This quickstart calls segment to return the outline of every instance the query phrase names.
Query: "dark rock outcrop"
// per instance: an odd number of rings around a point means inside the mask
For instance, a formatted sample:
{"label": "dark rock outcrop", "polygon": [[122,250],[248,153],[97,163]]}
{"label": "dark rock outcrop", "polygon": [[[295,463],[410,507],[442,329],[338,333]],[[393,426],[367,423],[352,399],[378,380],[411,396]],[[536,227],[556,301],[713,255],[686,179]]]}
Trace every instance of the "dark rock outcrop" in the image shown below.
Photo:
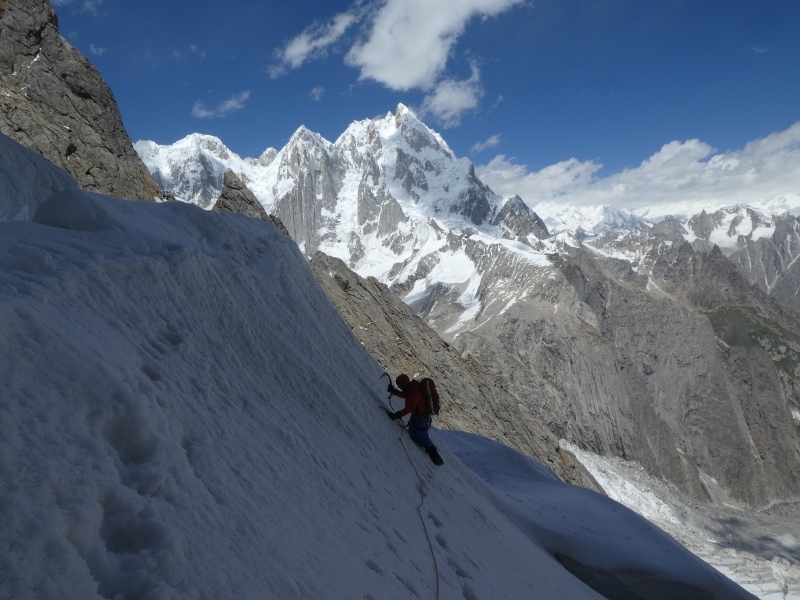
{"label": "dark rock outcrop", "polygon": [[443,400],[442,414],[435,421],[435,426],[476,433],[513,447],[551,468],[563,481],[602,491],[597,483],[572,454],[559,447],[558,439],[502,383],[469,357],[464,358],[431,329],[407,306],[384,285],[373,278],[364,279],[348,269],[341,260],[317,253],[310,263],[313,272],[338,311],[364,346],[378,362],[394,375],[405,372],[414,377],[429,376],[434,378]]}
{"label": "dark rock outcrop", "polygon": [[153,199],[159,195],[158,189],[138,156],[124,127],[112,92],[92,65],[59,34],[57,18],[49,0],[1,0],[0,5],[0,131],[41,155],[73,175],[83,189],[126,199]]}
{"label": "dark rock outcrop", "polygon": [[267,213],[255,196],[232,170],[228,170],[224,175],[223,182],[223,188],[220,196],[214,205],[213,210],[219,212],[235,212],[243,214],[250,217],[266,220],[269,218]]}
{"label": "dark rock outcrop", "polygon": [[545,224],[539,216],[529,208],[525,202],[517,195],[507,201],[497,215],[492,221],[491,225],[502,225],[508,228],[508,232],[512,234],[513,238],[533,236],[540,240],[548,238],[550,234]]}
{"label": "dark rock outcrop", "polygon": [[273,214],[268,214],[255,196],[231,169],[224,174],[223,181],[223,189],[212,210],[219,212],[236,212],[254,218],[271,221],[286,237],[291,237],[287,229],[279,217]]}

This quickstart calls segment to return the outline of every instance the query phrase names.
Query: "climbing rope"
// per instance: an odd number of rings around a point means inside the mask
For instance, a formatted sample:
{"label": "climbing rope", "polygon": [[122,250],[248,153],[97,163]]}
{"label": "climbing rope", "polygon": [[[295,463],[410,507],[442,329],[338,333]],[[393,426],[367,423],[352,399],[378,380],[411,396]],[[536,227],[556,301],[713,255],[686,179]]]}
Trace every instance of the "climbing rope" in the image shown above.
{"label": "climbing rope", "polygon": [[440,594],[440,579],[437,560],[425,520],[422,513],[422,509],[424,502],[423,482],[411,456],[408,451],[401,434],[400,438],[401,444],[418,479],[420,488],[420,502],[417,508],[418,515],[423,526],[433,561],[436,578],[436,600],[439,600]]}
{"label": "climbing rope", "polygon": [[[420,502],[417,507],[417,511],[424,530],[429,547],[433,562],[436,579],[436,600],[440,599],[440,577],[436,555],[430,537],[426,523],[422,513],[422,509],[424,502],[424,495],[422,479],[406,446],[401,433],[400,440],[401,444],[412,467],[418,479],[420,494]],[[387,399],[390,408],[394,411],[391,398],[391,393]],[[409,426],[401,421],[403,420],[398,420],[401,427],[405,429]],[[391,380],[385,370],[381,377],[385,376]]]}

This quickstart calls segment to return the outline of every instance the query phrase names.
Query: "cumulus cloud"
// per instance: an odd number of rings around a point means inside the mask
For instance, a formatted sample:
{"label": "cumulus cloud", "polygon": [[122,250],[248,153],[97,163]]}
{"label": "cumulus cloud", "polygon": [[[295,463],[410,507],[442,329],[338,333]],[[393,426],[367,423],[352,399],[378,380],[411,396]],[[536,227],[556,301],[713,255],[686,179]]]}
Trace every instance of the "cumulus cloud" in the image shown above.
{"label": "cumulus cloud", "polygon": [[99,47],[94,45],[96,44],[92,43],[90,45],[90,51],[93,55],[97,56],[101,56],[106,53],[107,49],[104,47]]}
{"label": "cumulus cloud", "polygon": [[195,118],[223,118],[232,113],[242,109],[250,96],[250,91],[244,91],[232,96],[214,108],[208,108],[200,99],[193,105],[192,114]]}
{"label": "cumulus cloud", "polygon": [[489,148],[494,147],[500,144],[501,138],[500,134],[495,134],[483,141],[476,142],[471,149],[471,154],[476,154],[481,152]]}
{"label": "cumulus cloud", "polygon": [[315,23],[275,52],[278,61],[269,68],[269,74],[275,78],[303,65],[306,61],[326,55],[328,49],[354,27],[357,31],[345,56],[345,63],[359,70],[359,80],[370,80],[396,91],[421,90],[427,94],[423,101],[422,110],[440,120],[446,127],[457,125],[465,112],[475,109],[484,93],[475,67],[471,77],[465,80],[456,80],[447,74],[447,65],[457,41],[471,20],[495,16],[515,6],[523,4],[524,0],[380,0],[358,0],[351,8],[323,24]]}
{"label": "cumulus cloud", "polygon": [[524,0],[438,0],[434,3],[427,0],[386,0],[370,21],[366,38],[353,46],[346,56],[346,62],[360,70],[360,79],[372,79],[394,90],[403,91],[414,88],[431,89],[435,87],[444,71],[454,45],[472,18],[495,16],[516,5],[521,4]]}
{"label": "cumulus cloud", "polygon": [[360,6],[361,3],[356,3],[351,9],[337,15],[327,22],[322,24],[316,23],[307,28],[300,34],[291,40],[282,48],[276,51],[277,64],[272,65],[269,69],[270,76],[275,78],[284,74],[290,69],[297,69],[306,61],[324,56],[329,46],[337,42],[351,26],[361,20],[363,13]]}
{"label": "cumulus cloud", "polygon": [[606,177],[598,177],[601,164],[591,161],[567,160],[534,172],[503,155],[498,155],[488,163],[475,168],[478,176],[496,192],[506,196],[520,195],[530,205],[559,203],[586,206],[606,205],[638,212],[649,210],[651,216],[679,213],[701,202],[711,209],[734,204],[768,201],[785,194],[800,194],[800,121],[786,130],[749,143],[742,149],[720,154],[706,143],[696,140],[670,142],[638,166]]}
{"label": "cumulus cloud", "polygon": [[483,94],[479,70],[473,65],[471,78],[464,80],[444,79],[438,83],[433,91],[425,97],[420,111],[422,116],[432,115],[442,123],[446,128],[459,125],[462,115],[468,111],[477,108],[480,99]]}

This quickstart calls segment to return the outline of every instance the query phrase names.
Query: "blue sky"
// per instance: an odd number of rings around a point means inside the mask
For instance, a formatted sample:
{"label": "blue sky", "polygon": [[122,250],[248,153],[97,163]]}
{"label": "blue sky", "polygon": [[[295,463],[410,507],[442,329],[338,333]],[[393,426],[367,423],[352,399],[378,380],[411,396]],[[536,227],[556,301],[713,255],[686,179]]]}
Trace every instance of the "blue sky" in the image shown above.
{"label": "blue sky", "polygon": [[[800,117],[800,1],[787,0],[387,0],[265,2],[260,0],[189,1],[55,0],[62,34],[93,62],[114,91],[131,138],[169,144],[192,132],[213,133],[240,156],[256,156],[269,146],[280,148],[301,123],[332,141],[354,120],[385,114],[402,101],[444,136],[455,152],[484,167],[493,164],[522,178],[556,165],[570,181],[607,178],[654,158],[666,144],[679,143],[701,164],[716,153],[738,153],[746,144],[789,129]],[[793,133],[778,151],[800,153],[800,142]],[[789,183],[795,193],[800,193],[800,176]]]}

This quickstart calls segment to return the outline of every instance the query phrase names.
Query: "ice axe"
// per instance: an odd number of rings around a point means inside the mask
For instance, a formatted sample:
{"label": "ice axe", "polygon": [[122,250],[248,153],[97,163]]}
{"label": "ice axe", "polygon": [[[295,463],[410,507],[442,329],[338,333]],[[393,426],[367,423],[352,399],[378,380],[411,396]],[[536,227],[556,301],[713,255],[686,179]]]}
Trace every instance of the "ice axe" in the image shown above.
{"label": "ice axe", "polygon": [[[384,371],[382,375],[379,377],[379,381],[384,377],[385,377],[389,380],[390,384],[391,385],[392,385],[392,381],[391,376],[387,373],[389,372]],[[387,400],[390,400],[393,394],[389,393],[388,397],[387,395]]]}

